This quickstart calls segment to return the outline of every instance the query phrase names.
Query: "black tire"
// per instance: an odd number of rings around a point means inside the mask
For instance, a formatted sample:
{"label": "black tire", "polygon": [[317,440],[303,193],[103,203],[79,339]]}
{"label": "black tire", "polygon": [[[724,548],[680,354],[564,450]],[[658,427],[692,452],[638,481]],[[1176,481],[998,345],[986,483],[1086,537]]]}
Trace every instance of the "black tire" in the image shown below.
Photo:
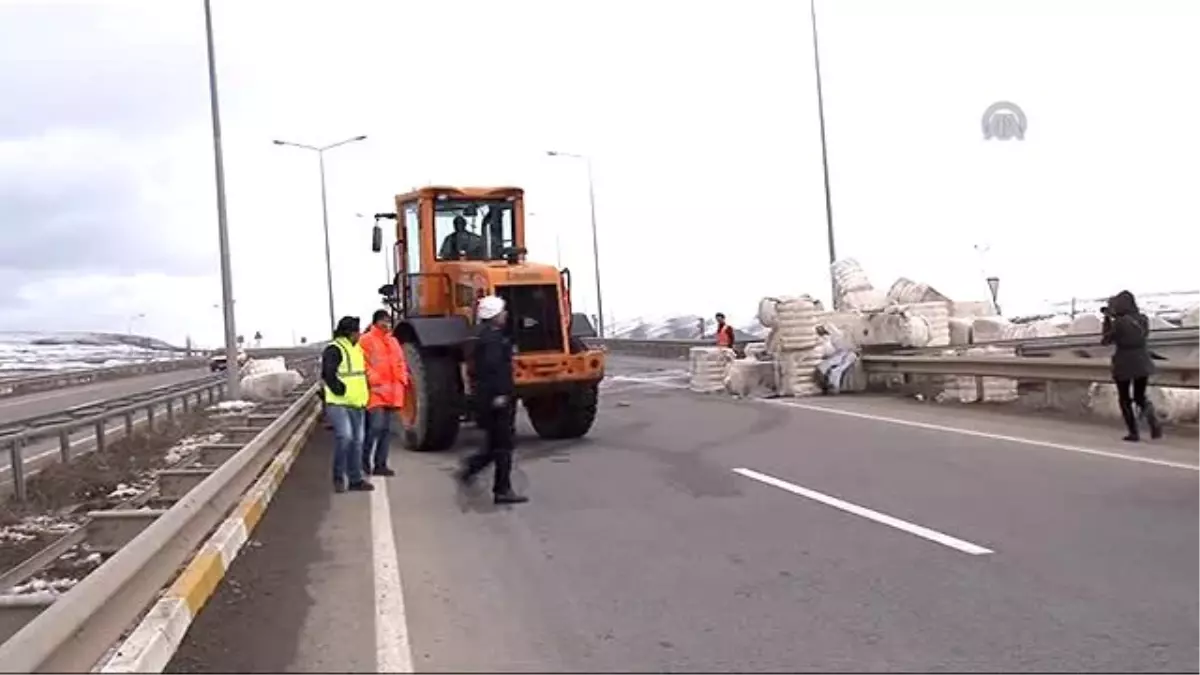
{"label": "black tire", "polygon": [[598,384],[590,384],[569,390],[528,397],[524,401],[527,414],[531,424],[538,435],[545,439],[572,439],[584,437],[590,430],[596,418],[598,399]]}
{"label": "black tire", "polygon": [[458,437],[463,407],[463,390],[457,362],[452,356],[421,351],[415,344],[407,343],[403,347],[414,386],[416,401],[415,422],[410,426],[400,419],[404,446],[410,450],[428,452],[445,450],[453,446]]}

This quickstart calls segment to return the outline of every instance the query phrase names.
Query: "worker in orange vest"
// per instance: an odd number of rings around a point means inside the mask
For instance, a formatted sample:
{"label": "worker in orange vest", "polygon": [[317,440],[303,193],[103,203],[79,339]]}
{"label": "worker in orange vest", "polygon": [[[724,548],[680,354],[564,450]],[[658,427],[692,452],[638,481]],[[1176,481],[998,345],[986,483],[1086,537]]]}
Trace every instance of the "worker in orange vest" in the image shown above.
{"label": "worker in orange vest", "polygon": [[359,344],[364,350],[368,384],[370,391],[367,412],[365,442],[362,450],[364,473],[377,476],[394,476],[394,472],[388,465],[391,422],[396,410],[403,407],[405,400],[405,392],[409,382],[409,373],[404,353],[397,339],[393,336],[388,311],[380,309],[373,314],[371,327],[360,339]]}
{"label": "worker in orange vest", "polygon": [[716,330],[716,346],[734,349],[734,329],[726,323],[726,316],[722,313],[717,313],[715,317],[717,325]]}

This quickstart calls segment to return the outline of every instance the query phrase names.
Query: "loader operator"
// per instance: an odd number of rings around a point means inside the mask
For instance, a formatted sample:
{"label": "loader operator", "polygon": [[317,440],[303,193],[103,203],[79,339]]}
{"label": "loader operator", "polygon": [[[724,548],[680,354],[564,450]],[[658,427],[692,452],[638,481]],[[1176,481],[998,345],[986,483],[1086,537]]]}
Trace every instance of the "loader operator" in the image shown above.
{"label": "loader operator", "polygon": [[468,230],[466,220],[461,214],[455,216],[453,222],[454,231],[444,239],[439,252],[439,258],[445,260],[454,260],[458,259],[479,260],[484,259],[486,253],[482,237]]}

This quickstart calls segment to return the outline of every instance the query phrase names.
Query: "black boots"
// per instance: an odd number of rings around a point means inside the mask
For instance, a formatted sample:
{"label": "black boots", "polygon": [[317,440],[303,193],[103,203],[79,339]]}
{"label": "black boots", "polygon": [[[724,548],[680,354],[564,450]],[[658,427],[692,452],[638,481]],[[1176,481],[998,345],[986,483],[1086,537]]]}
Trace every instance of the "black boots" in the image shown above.
{"label": "black boots", "polygon": [[[1122,440],[1132,442],[1140,441],[1138,418],[1134,412],[1132,402],[1121,406],[1121,411],[1128,433]],[[1152,439],[1160,439],[1163,434],[1162,426],[1156,415],[1153,404],[1146,400],[1146,404],[1140,407],[1141,417],[1145,419],[1149,427]]]}

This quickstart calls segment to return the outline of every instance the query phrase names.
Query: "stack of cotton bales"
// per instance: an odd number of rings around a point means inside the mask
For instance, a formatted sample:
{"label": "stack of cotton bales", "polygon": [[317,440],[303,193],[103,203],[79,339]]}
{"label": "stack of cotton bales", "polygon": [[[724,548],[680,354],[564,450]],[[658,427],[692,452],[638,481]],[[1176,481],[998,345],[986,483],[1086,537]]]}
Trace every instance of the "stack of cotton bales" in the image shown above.
{"label": "stack of cotton bales", "polygon": [[[938,400],[949,400],[965,403],[984,402],[997,403],[1012,402],[1018,399],[1018,382],[1014,379],[994,377],[952,376],[945,379],[942,392],[938,396]],[[977,357],[1015,356],[1015,349],[992,346],[974,346],[965,350],[965,355]]]}
{"label": "stack of cotton bales", "polygon": [[874,311],[886,307],[888,303],[887,294],[874,288],[857,260],[853,258],[846,258],[832,263],[831,268],[836,296],[835,306],[842,309],[862,311]]}
{"label": "stack of cotton bales", "polygon": [[736,358],[735,352],[731,349],[723,347],[692,347],[689,351],[689,386],[692,391],[703,393],[709,393],[723,391],[726,386],[726,380],[732,363]]}
{"label": "stack of cotton bales", "polygon": [[948,298],[926,284],[919,283],[901,276],[892,286],[887,293],[886,297],[889,304],[902,305],[929,302],[950,302]]}
{"label": "stack of cotton bales", "polygon": [[793,298],[785,298],[778,301],[775,307],[776,321],[769,347],[776,362],[779,393],[786,396],[807,396],[820,392],[816,380],[815,368],[820,358],[815,349],[818,341],[816,331],[818,307],[809,295]]}
{"label": "stack of cotton bales", "polygon": [[1181,319],[1181,327],[1195,327],[1200,326],[1200,305],[1190,307],[1187,311],[1185,311]]}

